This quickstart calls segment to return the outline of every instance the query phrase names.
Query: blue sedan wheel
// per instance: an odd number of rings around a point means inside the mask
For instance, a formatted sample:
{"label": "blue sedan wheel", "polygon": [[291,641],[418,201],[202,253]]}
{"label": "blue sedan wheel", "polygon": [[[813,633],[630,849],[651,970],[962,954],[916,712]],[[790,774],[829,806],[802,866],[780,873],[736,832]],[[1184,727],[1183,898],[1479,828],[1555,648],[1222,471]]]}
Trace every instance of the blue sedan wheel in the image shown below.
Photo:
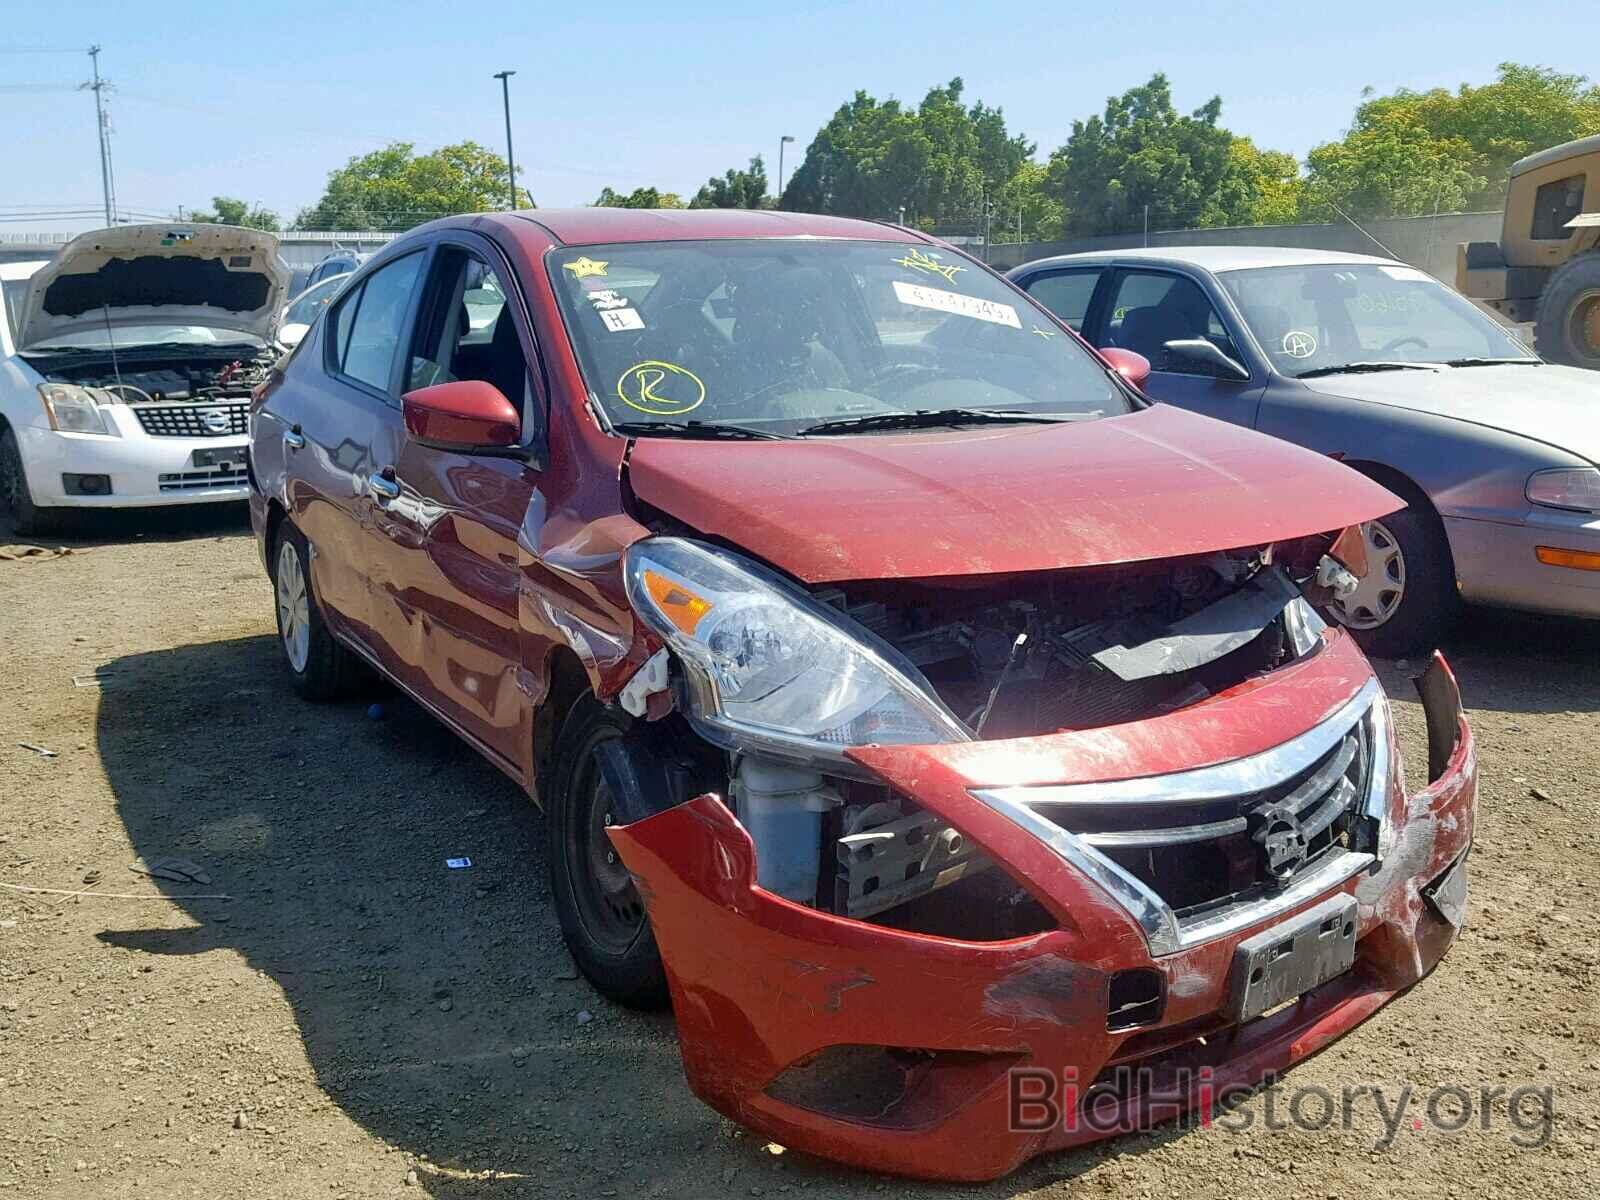
{"label": "blue sedan wheel", "polygon": [[1406,561],[1399,542],[1392,531],[1380,521],[1369,521],[1363,527],[1368,566],[1368,572],[1352,595],[1334,600],[1331,605],[1335,617],[1342,624],[1354,630],[1374,629],[1386,623],[1397,611],[1404,599],[1406,582]]}

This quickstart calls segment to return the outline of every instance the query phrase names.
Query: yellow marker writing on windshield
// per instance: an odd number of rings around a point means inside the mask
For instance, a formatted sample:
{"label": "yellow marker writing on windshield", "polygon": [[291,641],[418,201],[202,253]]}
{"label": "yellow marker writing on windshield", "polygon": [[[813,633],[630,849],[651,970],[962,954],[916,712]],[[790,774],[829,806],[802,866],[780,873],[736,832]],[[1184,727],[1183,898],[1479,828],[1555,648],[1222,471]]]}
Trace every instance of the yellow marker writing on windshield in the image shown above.
{"label": "yellow marker writing on windshield", "polygon": [[619,377],[616,388],[618,397],[628,406],[651,415],[676,416],[692,411],[704,401],[706,392],[703,382],[691,371],[679,365],[659,360],[646,360],[629,368]]}

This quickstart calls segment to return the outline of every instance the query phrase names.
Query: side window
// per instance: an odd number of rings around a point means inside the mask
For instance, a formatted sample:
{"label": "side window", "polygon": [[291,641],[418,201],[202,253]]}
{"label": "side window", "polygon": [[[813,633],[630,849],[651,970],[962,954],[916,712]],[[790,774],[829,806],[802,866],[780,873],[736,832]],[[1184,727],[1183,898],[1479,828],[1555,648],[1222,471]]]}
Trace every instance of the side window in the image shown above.
{"label": "side window", "polygon": [[[341,307],[339,318],[339,341],[336,347],[345,375],[384,391],[388,390],[396,354],[405,333],[404,323],[423,258],[418,251],[386,265],[367,278],[360,291]],[[346,313],[353,309],[353,314],[346,326]]]}
{"label": "side window", "polygon": [[403,387],[408,390],[451,381],[480,380],[493,384],[524,413],[525,427],[536,427],[542,414],[529,413],[528,367],[505,285],[495,270],[482,258],[460,247],[444,246],[437,255],[424,310],[419,322],[422,332],[414,348]]}
{"label": "side window", "polygon": [[1133,350],[1150,360],[1154,371],[1194,375],[1215,375],[1207,366],[1170,354],[1165,347],[1170,341],[1206,339],[1237,361],[1241,356],[1209,299],[1196,283],[1185,277],[1152,272],[1124,272],[1119,280],[1111,301],[1111,315],[1104,344]]}
{"label": "side window", "polygon": [[1542,185],[1537,190],[1535,196],[1531,238],[1538,240],[1566,240],[1574,231],[1565,227],[1568,222],[1583,212],[1586,176],[1580,174]]}
{"label": "side window", "polygon": [[1103,272],[1097,269],[1055,272],[1034,277],[1026,285],[1025,290],[1077,332],[1081,332],[1093,294]]}

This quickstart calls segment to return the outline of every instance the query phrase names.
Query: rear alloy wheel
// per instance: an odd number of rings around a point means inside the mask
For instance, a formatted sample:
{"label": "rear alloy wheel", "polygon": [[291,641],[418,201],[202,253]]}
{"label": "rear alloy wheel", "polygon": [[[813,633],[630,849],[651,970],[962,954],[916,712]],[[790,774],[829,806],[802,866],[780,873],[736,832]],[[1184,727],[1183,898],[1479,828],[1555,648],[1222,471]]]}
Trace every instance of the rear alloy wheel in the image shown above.
{"label": "rear alloy wheel", "polygon": [[1404,510],[1362,525],[1367,557],[1367,572],[1349,597],[1337,597],[1328,604],[1329,616],[1347,628],[1366,652],[1382,657],[1395,657],[1436,645],[1453,623],[1459,604],[1449,549],[1436,515],[1414,502]]}
{"label": "rear alloy wheel", "polygon": [[607,835],[609,826],[628,824],[648,813],[630,811],[615,794],[602,769],[599,751],[609,742],[631,736],[628,717],[588,697],[575,706],[562,731],[546,813],[549,865],[555,906],[573,961],[598,990],[613,1000],[632,1007],[659,1008],[667,999],[665,972],[638,888]]}
{"label": "rear alloy wheel", "polygon": [[328,630],[310,585],[308,544],[298,530],[286,521],[280,527],[276,543],[272,571],[276,614],[281,646],[297,693],[310,700],[331,700],[345,696],[358,667],[351,654]]}
{"label": "rear alloy wheel", "polygon": [[16,535],[33,536],[55,532],[60,527],[60,510],[36,507],[32,499],[17,437],[11,428],[0,429],[0,509],[10,516]]}

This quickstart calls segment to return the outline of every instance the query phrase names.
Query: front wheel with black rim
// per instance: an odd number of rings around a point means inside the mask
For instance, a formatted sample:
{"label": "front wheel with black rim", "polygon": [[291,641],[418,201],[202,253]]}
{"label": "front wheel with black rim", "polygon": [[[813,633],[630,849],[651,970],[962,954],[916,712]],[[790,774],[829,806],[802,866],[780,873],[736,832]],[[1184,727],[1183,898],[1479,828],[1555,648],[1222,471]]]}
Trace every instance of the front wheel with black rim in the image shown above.
{"label": "front wheel with black rim", "polygon": [[546,810],[549,867],[555,908],[574,963],[600,992],[618,1003],[637,1008],[658,1008],[668,1000],[665,972],[640,892],[605,831],[611,826],[627,824],[650,814],[607,776],[606,761],[632,735],[628,716],[585,696],[566,719],[560,738]]}
{"label": "front wheel with black rim", "polygon": [[299,530],[285,520],[278,533],[273,556],[273,582],[279,639],[295,690],[306,699],[322,701],[340,698],[346,694],[358,667],[350,651],[336,640],[327,627],[310,583],[308,544]]}
{"label": "front wheel with black rim", "polygon": [[1382,657],[1394,657],[1436,645],[1454,622],[1459,604],[1449,548],[1437,516],[1414,502],[1402,511],[1362,524],[1368,569],[1352,595],[1334,598],[1328,607],[1333,620],[1346,627],[1366,652]]}
{"label": "front wheel with black rim", "polygon": [[34,536],[56,532],[61,526],[61,510],[39,507],[33,502],[16,432],[8,427],[0,431],[0,510],[9,515],[16,534],[23,536]]}

